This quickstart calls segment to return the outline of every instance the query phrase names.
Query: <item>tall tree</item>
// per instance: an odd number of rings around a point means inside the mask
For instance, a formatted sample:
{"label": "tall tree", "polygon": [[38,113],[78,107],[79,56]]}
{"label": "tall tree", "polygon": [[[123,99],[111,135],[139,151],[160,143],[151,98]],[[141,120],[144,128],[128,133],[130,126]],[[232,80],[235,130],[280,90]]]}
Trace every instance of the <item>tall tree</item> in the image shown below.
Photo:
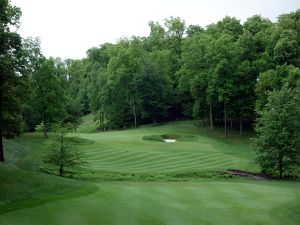
{"label": "tall tree", "polygon": [[97,120],[99,120],[99,124],[101,129],[105,130],[104,123],[105,115],[107,110],[108,100],[108,89],[107,84],[108,80],[107,71],[107,65],[110,59],[109,54],[109,49],[112,45],[107,43],[99,47],[101,48],[93,48],[88,50],[87,54],[89,63],[92,65],[88,75],[90,82],[88,91],[88,95],[90,104],[91,111],[96,115]]}
{"label": "tall tree", "polygon": [[284,85],[279,91],[275,90],[269,94],[268,102],[263,110],[259,113],[261,117],[260,117],[256,126],[256,130],[258,135],[253,145],[256,150],[257,154],[256,160],[260,166],[263,172],[273,175],[279,175],[280,178],[292,171],[300,165],[299,137],[300,123],[300,104],[299,91],[293,90]]}
{"label": "tall tree", "polygon": [[210,64],[212,68],[212,73],[209,79],[209,85],[211,90],[214,90],[217,95],[218,101],[223,104],[224,122],[224,136],[227,137],[227,127],[228,111],[228,107],[233,104],[234,99],[233,97],[236,93],[235,85],[236,73],[237,68],[240,60],[241,53],[241,49],[237,42],[233,36],[227,34],[223,34],[222,36],[210,44],[209,49],[208,57],[210,58]]}
{"label": "tall tree", "polygon": [[40,41],[38,38],[32,39],[34,38],[23,39],[22,46],[22,54],[21,58],[22,68],[22,74],[26,77],[28,81],[21,96],[22,96],[22,118],[25,124],[25,130],[32,132],[35,130],[36,125],[40,123],[40,119],[33,107],[34,103],[34,98],[33,77],[36,72],[40,66],[42,61],[45,59],[41,52],[40,45]]}
{"label": "tall tree", "polygon": [[[190,91],[193,98],[194,99],[193,114],[196,117],[206,118],[208,109],[209,107],[210,115],[210,126],[213,130],[212,109],[213,99],[208,91],[208,82],[209,66],[208,62],[207,57],[208,46],[211,40],[210,36],[203,32],[198,32],[187,38],[183,41],[182,48],[182,65],[180,69],[177,73],[179,77],[179,89],[185,93]],[[206,103],[209,98],[208,104]]]}
{"label": "tall tree", "polygon": [[169,109],[169,113],[175,118],[181,118],[185,116],[191,116],[191,110],[187,110],[192,106],[192,100],[190,94],[179,89],[179,85],[180,73],[177,73],[181,66],[182,47],[182,43],[184,39],[184,35],[186,30],[186,26],[185,21],[177,17],[171,17],[165,20],[164,26],[166,27],[166,44],[167,48],[170,52],[171,71],[169,75],[172,82],[172,103]]}
{"label": "tall tree", "polygon": [[138,124],[138,112],[139,114],[138,104],[140,96],[138,95],[137,88],[137,77],[142,73],[143,69],[143,61],[145,53],[143,46],[143,42],[137,37],[133,37],[132,40],[123,40],[115,46],[112,50],[110,55],[111,57],[110,61],[108,65],[108,71],[110,79],[114,84],[115,82],[115,87],[122,87],[125,94],[126,101],[131,109],[133,121],[136,128]]}
{"label": "tall tree", "polygon": [[[10,109],[5,106],[5,101],[11,105],[13,105],[18,102],[18,97],[16,94],[16,86],[13,85],[16,83],[18,83],[19,77],[16,73],[18,64],[18,53],[21,48],[21,40],[20,36],[16,31],[19,26],[19,21],[21,14],[20,9],[16,7],[11,5],[9,0],[1,0],[0,3],[0,162],[4,162],[4,155],[2,139],[4,117],[6,117],[12,113]],[[16,117],[15,109],[14,108],[12,116]]]}
{"label": "tall tree", "polygon": [[160,119],[165,117],[167,112],[170,94],[170,82],[167,76],[160,72],[155,62],[151,58],[152,55],[146,58],[144,64],[144,70],[137,79],[137,83],[138,93],[140,97],[140,102],[139,102],[141,109],[142,118],[146,120],[148,119],[152,119],[153,125],[156,125]]}
{"label": "tall tree", "polygon": [[49,128],[50,124],[61,119],[65,116],[64,106],[65,100],[65,96],[59,76],[56,69],[54,59],[44,59],[40,66],[36,72],[33,76],[34,98],[34,106],[36,111],[40,116],[43,126],[44,137],[48,137],[47,133]]}

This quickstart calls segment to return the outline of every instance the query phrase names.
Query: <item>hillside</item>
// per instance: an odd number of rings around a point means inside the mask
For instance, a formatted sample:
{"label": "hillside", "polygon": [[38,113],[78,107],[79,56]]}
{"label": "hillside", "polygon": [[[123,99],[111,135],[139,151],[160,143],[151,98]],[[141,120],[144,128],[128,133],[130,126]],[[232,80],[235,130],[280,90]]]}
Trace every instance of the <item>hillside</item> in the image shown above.
{"label": "hillside", "polygon": [[[196,126],[194,121],[180,121],[154,127],[148,126],[120,131],[79,133],[75,136],[82,142],[81,146],[86,153],[89,164],[86,168],[76,175],[77,179],[63,178],[43,173],[38,169],[42,166],[41,159],[47,151],[47,143],[41,134],[26,134],[19,138],[5,141],[7,162],[0,167],[1,192],[0,197],[0,224],[26,224],[35,225],[44,224],[48,225],[60,224],[64,225],[71,224],[136,224],[143,225],[152,224],[262,224],[266,225],[283,224],[297,224],[299,220],[299,199],[300,181],[253,180],[226,175],[221,172],[230,169],[236,169],[252,171],[257,171],[257,167],[253,161],[254,154],[249,145],[250,141],[248,136],[240,137],[232,133],[228,139],[224,139],[218,130],[211,131],[203,127]],[[158,138],[166,134],[177,138],[176,143],[167,143]],[[91,123],[87,121],[79,128],[87,131]]]}

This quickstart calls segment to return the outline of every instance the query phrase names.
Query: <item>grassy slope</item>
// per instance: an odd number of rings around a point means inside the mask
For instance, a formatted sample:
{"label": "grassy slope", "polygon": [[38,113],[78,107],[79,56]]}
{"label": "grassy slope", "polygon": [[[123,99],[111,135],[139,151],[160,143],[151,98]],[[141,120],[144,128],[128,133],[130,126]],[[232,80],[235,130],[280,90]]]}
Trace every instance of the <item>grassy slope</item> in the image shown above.
{"label": "grassy slope", "polygon": [[75,196],[79,196],[88,194],[97,190],[97,186],[90,183],[69,179],[62,178],[55,176],[45,174],[38,171],[41,163],[42,157],[47,150],[47,141],[43,138],[41,134],[25,134],[20,138],[4,141],[6,164],[0,164],[0,214],[6,212],[33,206],[41,204],[45,202],[54,201],[65,198],[71,198]]}
{"label": "grassy slope", "polygon": [[[99,182],[87,183],[82,181],[63,178],[35,172],[39,167],[40,160],[45,151],[45,141],[41,136],[27,134],[18,139],[5,142],[8,165],[0,166],[0,224],[33,225],[43,224],[47,225],[62,224],[101,224],[105,225],[116,224],[137,224],[141,225],[152,224],[264,224],[299,224],[300,206],[300,182],[276,181],[259,181],[236,179],[225,180],[203,179],[193,182]],[[256,170],[256,166],[252,164],[253,154],[249,147],[249,139],[233,137],[225,140],[217,132],[213,132],[192,126],[191,122],[177,122],[158,127],[144,127],[134,130],[99,133],[82,133],[78,135],[96,142],[85,146],[90,164],[90,169],[95,169],[97,174],[103,171],[128,172],[133,172],[137,174],[172,173],[180,173],[231,168]],[[167,143],[141,140],[144,135],[156,135],[176,132],[181,135],[193,135],[192,141],[186,141],[175,143]],[[90,124],[87,120],[88,128],[82,126],[81,129],[92,132]]]}
{"label": "grassy slope", "polygon": [[82,122],[77,131],[80,133],[90,133],[96,131],[99,126],[99,122],[98,124],[97,121],[94,121],[95,116],[93,114],[89,114],[83,117],[82,118]]}
{"label": "grassy slope", "polygon": [[[236,137],[231,137],[225,141],[223,137],[220,137],[214,133],[202,128],[194,127],[191,121],[184,122],[170,123],[166,125],[157,127],[144,127],[137,129],[132,129],[125,131],[117,131],[94,133],[81,133],[80,137],[93,140],[94,144],[86,146],[86,150],[90,166],[97,171],[109,171],[135,173],[180,173],[197,172],[205,170],[242,169],[249,170],[258,170],[253,161],[254,155],[249,146],[249,139]],[[163,134],[169,134],[168,133],[177,134],[183,137],[181,141],[174,143],[169,143],[147,140],[143,140],[144,136]]]}
{"label": "grassy slope", "polygon": [[85,182],[53,176],[32,171],[24,170],[13,166],[5,165],[0,165],[0,214],[6,213],[8,212],[35,206],[48,202],[49,202],[86,195],[96,191],[99,188],[93,184]]}

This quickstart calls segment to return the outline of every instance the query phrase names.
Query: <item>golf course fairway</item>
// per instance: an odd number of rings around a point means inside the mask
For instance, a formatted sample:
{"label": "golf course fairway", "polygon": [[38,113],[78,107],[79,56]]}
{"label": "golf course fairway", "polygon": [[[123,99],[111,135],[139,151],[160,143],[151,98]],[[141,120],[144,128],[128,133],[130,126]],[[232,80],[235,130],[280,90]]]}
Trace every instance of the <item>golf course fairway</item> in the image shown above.
{"label": "golf course fairway", "polygon": [[[185,122],[176,122],[154,127],[149,126],[121,131],[96,132],[91,123],[84,122],[76,137],[84,140],[80,147],[86,152],[87,167],[73,179],[60,177],[40,172],[42,157],[47,151],[47,141],[39,134],[25,134],[21,137],[13,140],[5,140],[7,162],[0,166],[0,225],[137,225],[273,225],[300,225],[300,180],[249,179],[232,176],[221,173],[229,169],[236,169],[257,172],[258,168],[254,161],[255,155],[250,146],[250,137],[240,137],[232,133],[228,139],[223,139],[221,133],[196,126],[190,121]],[[175,136],[179,139],[174,144],[160,141],[159,136],[167,134]]]}

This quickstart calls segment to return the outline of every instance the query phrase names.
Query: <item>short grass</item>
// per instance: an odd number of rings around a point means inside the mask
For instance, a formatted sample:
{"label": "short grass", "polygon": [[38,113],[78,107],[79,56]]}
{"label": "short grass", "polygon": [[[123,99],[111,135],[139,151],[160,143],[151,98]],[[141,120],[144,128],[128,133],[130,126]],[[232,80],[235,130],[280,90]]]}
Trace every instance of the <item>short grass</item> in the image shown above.
{"label": "short grass", "polygon": [[[142,173],[147,174],[151,173],[155,174],[160,173],[185,173],[205,171],[233,169],[239,169],[256,171],[258,169],[254,162],[254,152],[250,149],[249,142],[249,138],[242,138],[234,136],[225,141],[223,137],[219,137],[213,133],[209,133],[207,129],[199,128],[194,125],[191,121],[171,123],[166,125],[155,127],[142,127],[138,129],[131,129],[124,131],[114,131],[94,133],[80,133],[79,137],[95,141],[95,143],[90,145],[86,145],[87,160],[94,172],[110,171],[124,173]],[[167,143],[155,138],[144,138],[147,137],[159,137],[165,134],[171,134],[179,137],[177,143]]]}
{"label": "short grass", "polygon": [[0,215],[0,225],[30,225],[51,225],[55,224],[66,225],[98,224],[109,225],[159,225],[163,224],[178,225],[192,224],[227,225],[237,224],[250,225],[258,224],[265,225],[299,224],[300,215],[299,206],[299,183],[254,181],[220,182],[177,182],[173,183],[155,182],[148,183],[140,182],[120,182],[98,183],[98,190],[84,196],[80,195],[55,201],[46,201],[42,204],[13,211]]}
{"label": "short grass", "polygon": [[[221,132],[198,127],[191,121],[170,123],[156,127],[147,126],[121,131],[93,132],[93,123],[90,115],[78,130],[82,132],[77,134],[77,139],[70,139],[77,145],[81,146],[86,153],[89,166],[78,175],[77,179],[62,178],[39,172],[42,157],[47,151],[48,142],[43,139],[41,134],[26,134],[17,139],[5,141],[7,163],[0,166],[0,225],[54,225],[58,224],[91,225],[136,224],[140,225],[187,224],[193,225],[200,224],[208,225],[227,224],[259,224],[264,225],[299,224],[300,218],[300,181],[249,180],[240,178],[227,178],[218,174],[227,169],[236,169],[257,171],[258,167],[254,162],[254,154],[249,145],[249,136],[240,137],[234,133],[227,139],[223,138]],[[166,134],[172,134],[180,137],[176,143],[167,143],[154,140],[143,140],[145,136],[160,136]]]}

